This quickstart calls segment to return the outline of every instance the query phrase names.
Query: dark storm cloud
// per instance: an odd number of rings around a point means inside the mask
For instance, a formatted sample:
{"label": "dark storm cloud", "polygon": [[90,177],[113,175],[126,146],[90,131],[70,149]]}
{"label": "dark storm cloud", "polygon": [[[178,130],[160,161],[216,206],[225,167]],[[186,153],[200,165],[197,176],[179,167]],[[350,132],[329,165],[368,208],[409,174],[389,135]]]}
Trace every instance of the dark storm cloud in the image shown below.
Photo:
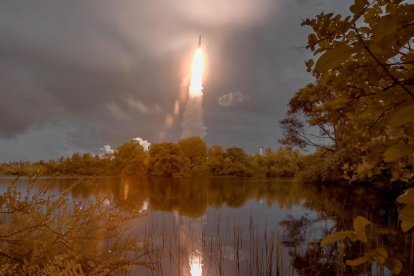
{"label": "dark storm cloud", "polygon": [[[197,0],[157,1],[142,0],[138,1],[14,1],[1,1],[0,11],[0,160],[49,158],[79,150],[95,151],[104,144],[116,145],[137,136],[153,141],[178,138],[181,131],[178,117],[173,128],[166,129],[164,123],[166,114],[170,113],[186,78],[191,55],[196,45],[198,33],[202,33],[208,61],[204,108],[208,130],[207,140],[210,144],[239,145],[251,151],[260,146],[276,146],[281,133],[277,123],[283,116],[289,98],[312,78],[305,71],[303,63],[308,54],[303,48],[308,30],[300,27],[300,19],[315,15],[321,11],[344,11],[349,1],[343,1],[340,6],[328,0],[310,1],[303,0],[293,1],[250,0],[206,1]],[[227,108],[220,106],[217,101],[219,97],[238,90],[249,99]],[[165,138],[159,135],[166,132]]]}
{"label": "dark storm cloud", "polygon": [[278,122],[284,115],[287,109],[287,103],[296,91],[312,80],[311,75],[306,72],[304,64],[309,55],[305,48],[309,29],[300,26],[301,18],[312,17],[322,11],[328,12],[333,11],[346,12],[349,1],[342,1],[339,6],[337,1],[280,1],[278,8],[265,22],[231,32],[230,37],[220,52],[227,52],[224,60],[217,61],[217,67],[220,62],[220,73],[225,74],[225,79],[209,84],[208,89],[225,93],[236,90],[240,90],[249,97],[249,101],[231,108],[213,107],[214,111],[206,114],[209,125],[208,137],[212,143],[230,144],[238,144],[252,151],[256,150],[261,146],[277,146],[277,141],[282,135]]}

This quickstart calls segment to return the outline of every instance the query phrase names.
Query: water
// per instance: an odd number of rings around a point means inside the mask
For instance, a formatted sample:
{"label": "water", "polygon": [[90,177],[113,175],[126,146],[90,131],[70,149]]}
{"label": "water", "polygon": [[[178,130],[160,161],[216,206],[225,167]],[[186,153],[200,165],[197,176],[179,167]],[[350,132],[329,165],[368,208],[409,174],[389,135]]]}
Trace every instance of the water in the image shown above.
{"label": "water", "polygon": [[[128,272],[137,275],[313,275],[324,272],[320,275],[363,275],[367,273],[381,273],[388,275],[389,271],[374,264],[355,271],[339,263],[338,247],[319,248],[319,242],[326,234],[337,230],[352,229],[352,219],[357,215],[364,215],[384,229],[398,233],[398,216],[393,197],[386,193],[380,194],[364,189],[332,189],[304,186],[289,179],[218,179],[202,178],[188,179],[154,178],[61,178],[55,179],[44,178],[36,180],[36,185],[47,185],[48,193],[59,194],[71,187],[70,198],[75,201],[91,201],[101,196],[109,206],[115,206],[125,212],[139,211],[141,216],[135,219],[132,226],[132,231],[152,252],[151,261],[154,265],[152,269],[145,267],[136,267]],[[406,238],[394,234],[388,244],[377,242],[383,245],[392,247],[400,259],[408,259],[410,253],[406,242],[396,240]],[[21,178],[17,184],[17,189],[24,191],[27,186],[27,180]],[[0,181],[0,190],[4,191],[11,179],[3,177]],[[404,261],[404,267],[409,268],[408,264]]]}

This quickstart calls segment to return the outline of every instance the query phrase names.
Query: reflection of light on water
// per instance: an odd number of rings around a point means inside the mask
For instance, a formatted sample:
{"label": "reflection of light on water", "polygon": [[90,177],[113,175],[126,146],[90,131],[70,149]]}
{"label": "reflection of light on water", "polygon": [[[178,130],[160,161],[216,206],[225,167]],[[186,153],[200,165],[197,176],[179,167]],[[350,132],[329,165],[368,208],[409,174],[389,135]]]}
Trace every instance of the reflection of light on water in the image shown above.
{"label": "reflection of light on water", "polygon": [[108,206],[112,204],[111,203],[109,199],[106,199],[102,202],[104,206]]}
{"label": "reflection of light on water", "polygon": [[148,210],[148,204],[149,204],[147,200],[145,200],[143,204],[142,210],[143,209],[144,211]]}
{"label": "reflection of light on water", "polygon": [[190,256],[190,275],[193,276],[201,276],[202,274],[202,263],[200,254],[197,254],[197,251],[196,253]]}
{"label": "reflection of light on water", "polygon": [[181,259],[182,260],[179,275],[188,276],[202,276],[203,256],[202,233],[203,235],[203,217],[195,219],[179,215],[179,212],[175,212],[175,222],[179,229],[178,233],[180,252],[182,252]]}
{"label": "reflection of light on water", "polygon": [[128,199],[129,189],[129,183],[127,182],[124,186],[124,199]]}
{"label": "reflection of light on water", "polygon": [[146,199],[143,203],[143,205],[139,212],[143,212],[148,210],[148,206],[149,204],[147,200]]}

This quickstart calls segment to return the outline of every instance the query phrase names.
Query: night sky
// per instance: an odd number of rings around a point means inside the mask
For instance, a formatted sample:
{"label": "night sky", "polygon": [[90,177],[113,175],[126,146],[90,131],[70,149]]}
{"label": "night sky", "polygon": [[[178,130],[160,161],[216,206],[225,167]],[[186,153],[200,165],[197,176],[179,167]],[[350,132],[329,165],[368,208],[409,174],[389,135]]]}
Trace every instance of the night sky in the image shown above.
{"label": "night sky", "polygon": [[177,141],[181,134],[182,107],[176,117],[165,118],[173,113],[175,100],[181,99],[188,86],[191,57],[198,44],[198,35],[202,35],[207,65],[204,86],[204,115],[207,128],[206,142],[210,145],[239,146],[251,153],[256,152],[260,146],[277,148],[282,132],[278,123],[284,116],[289,100],[297,90],[313,80],[303,62],[311,56],[305,47],[310,28],[300,26],[301,20],[325,12],[339,12],[346,15],[351,1],[309,0],[152,0],[24,1],[0,1],[0,161],[51,159],[78,151],[95,153],[105,144],[115,147],[135,137],[141,137],[151,142]]}

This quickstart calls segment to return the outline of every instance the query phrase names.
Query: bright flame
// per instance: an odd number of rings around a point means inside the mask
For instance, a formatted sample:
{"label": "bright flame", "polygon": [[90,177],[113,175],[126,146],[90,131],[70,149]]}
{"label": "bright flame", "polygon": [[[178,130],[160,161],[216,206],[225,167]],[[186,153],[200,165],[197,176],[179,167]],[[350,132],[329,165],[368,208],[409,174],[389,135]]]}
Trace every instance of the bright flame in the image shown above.
{"label": "bright flame", "polygon": [[190,275],[193,276],[201,276],[202,274],[202,266],[201,257],[191,256],[190,263]]}
{"label": "bright flame", "polygon": [[189,95],[192,97],[197,97],[202,95],[202,91],[203,87],[202,86],[203,68],[204,64],[203,57],[203,53],[201,49],[202,48],[198,48],[195,53],[193,58],[191,72],[191,81],[189,89]]}

